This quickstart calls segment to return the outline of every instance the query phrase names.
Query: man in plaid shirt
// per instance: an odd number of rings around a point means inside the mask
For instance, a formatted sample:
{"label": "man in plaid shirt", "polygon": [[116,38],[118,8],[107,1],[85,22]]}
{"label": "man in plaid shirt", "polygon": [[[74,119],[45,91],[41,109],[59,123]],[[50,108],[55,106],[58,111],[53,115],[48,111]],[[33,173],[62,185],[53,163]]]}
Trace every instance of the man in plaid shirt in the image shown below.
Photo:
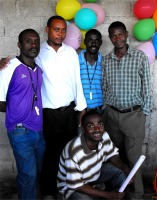
{"label": "man in plaid shirt", "polygon": [[[111,24],[108,29],[110,39],[114,47],[113,51],[104,57],[103,62],[103,83],[104,105],[105,110],[103,115],[105,123],[106,130],[109,134],[113,142],[120,150],[121,158],[126,161],[131,168],[136,162],[140,156],[142,152],[142,145],[145,135],[145,124],[146,116],[150,113],[152,104],[150,68],[147,56],[141,51],[136,49],[132,49],[127,43],[128,32],[125,26],[122,22],[116,21]],[[133,192],[131,194],[129,198],[132,199],[143,199],[144,192],[141,173],[139,169],[135,177]]]}

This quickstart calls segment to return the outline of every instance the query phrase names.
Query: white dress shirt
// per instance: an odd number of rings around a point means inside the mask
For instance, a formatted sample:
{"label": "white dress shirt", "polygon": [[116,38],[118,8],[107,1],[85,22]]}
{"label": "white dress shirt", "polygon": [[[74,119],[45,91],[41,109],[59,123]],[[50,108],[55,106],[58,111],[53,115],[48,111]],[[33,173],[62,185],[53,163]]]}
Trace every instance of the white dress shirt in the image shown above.
{"label": "white dress shirt", "polygon": [[76,105],[75,110],[81,111],[86,108],[86,101],[83,92],[80,76],[80,68],[79,63],[78,56],[76,52],[72,47],[68,46],[63,43],[61,47],[59,48],[57,52],[45,41],[41,46],[40,52],[37,58],[36,57],[36,62],[41,68],[43,72],[42,98],[43,108],[47,108],[56,109],[60,107],[67,106],[71,103],[70,102],[74,101]]}

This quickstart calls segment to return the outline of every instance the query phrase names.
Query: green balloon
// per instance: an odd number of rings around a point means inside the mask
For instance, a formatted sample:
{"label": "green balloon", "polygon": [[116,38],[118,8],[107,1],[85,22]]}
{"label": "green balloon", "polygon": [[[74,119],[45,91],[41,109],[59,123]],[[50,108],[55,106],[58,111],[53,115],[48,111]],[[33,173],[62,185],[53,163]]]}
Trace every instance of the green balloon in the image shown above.
{"label": "green balloon", "polygon": [[153,35],[155,31],[155,21],[153,19],[149,18],[150,19],[144,19],[140,20],[134,25],[133,30],[133,34],[136,39],[140,41],[145,41],[150,39]]}
{"label": "green balloon", "polygon": [[90,3],[94,3],[98,1],[96,0],[85,0],[85,2]]}

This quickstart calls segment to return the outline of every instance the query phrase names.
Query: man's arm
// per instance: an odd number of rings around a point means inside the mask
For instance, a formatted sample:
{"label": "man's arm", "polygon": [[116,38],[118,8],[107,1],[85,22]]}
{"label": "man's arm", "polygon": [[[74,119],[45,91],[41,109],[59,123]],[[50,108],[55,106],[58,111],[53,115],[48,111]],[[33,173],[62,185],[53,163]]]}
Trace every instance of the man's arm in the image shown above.
{"label": "man's arm", "polygon": [[6,102],[4,102],[0,101],[0,112],[6,112]]}
{"label": "man's arm", "polygon": [[11,58],[9,55],[8,57],[4,58],[3,57],[0,61],[0,71],[4,69],[6,67],[9,62]]}
{"label": "man's arm", "polygon": [[151,85],[151,80],[150,67],[148,59],[146,56],[147,55],[144,55],[143,62],[143,68],[141,70],[141,91],[142,89],[141,93],[143,98],[143,105],[142,107],[144,114],[149,115],[150,112],[152,108],[152,102]]}
{"label": "man's arm", "polygon": [[123,191],[122,193],[115,191],[109,191],[111,192],[101,190],[94,188],[91,186],[87,184],[88,185],[85,185],[77,189],[76,190],[81,193],[83,193],[90,196],[100,197],[110,199],[122,199],[125,195],[125,194]]}
{"label": "man's arm", "polygon": [[111,163],[112,164],[118,168],[122,170],[123,170],[124,174],[128,175],[130,172],[130,168],[124,163],[122,161],[119,157],[119,155],[115,155],[110,158],[109,159],[109,160]]}

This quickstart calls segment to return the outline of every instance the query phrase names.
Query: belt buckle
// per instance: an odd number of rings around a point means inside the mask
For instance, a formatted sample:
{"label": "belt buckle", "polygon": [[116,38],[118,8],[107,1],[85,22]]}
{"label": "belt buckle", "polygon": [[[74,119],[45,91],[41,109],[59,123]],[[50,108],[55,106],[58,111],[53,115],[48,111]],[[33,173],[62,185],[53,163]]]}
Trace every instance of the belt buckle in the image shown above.
{"label": "belt buckle", "polygon": [[66,108],[67,107],[60,107],[60,111],[64,111]]}

